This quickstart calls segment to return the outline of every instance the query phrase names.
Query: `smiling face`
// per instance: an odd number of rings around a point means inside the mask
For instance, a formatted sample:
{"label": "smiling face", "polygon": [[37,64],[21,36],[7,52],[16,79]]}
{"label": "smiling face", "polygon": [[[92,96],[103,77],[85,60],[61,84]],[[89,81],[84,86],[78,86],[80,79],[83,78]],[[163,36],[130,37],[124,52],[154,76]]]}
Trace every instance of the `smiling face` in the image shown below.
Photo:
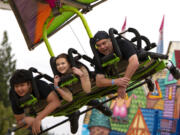
{"label": "smiling face", "polygon": [[64,58],[58,58],[56,61],[56,65],[57,71],[61,73],[62,74],[68,73],[67,72],[70,67],[70,65],[68,61]]}
{"label": "smiling face", "polygon": [[99,52],[105,55],[108,55],[113,52],[113,48],[112,43],[110,39],[103,39],[96,42],[96,44],[97,48]]}
{"label": "smiling face", "polygon": [[22,83],[14,84],[14,89],[15,91],[18,95],[19,96],[21,97],[26,95],[27,93],[31,91],[31,83],[29,82],[26,82]]}

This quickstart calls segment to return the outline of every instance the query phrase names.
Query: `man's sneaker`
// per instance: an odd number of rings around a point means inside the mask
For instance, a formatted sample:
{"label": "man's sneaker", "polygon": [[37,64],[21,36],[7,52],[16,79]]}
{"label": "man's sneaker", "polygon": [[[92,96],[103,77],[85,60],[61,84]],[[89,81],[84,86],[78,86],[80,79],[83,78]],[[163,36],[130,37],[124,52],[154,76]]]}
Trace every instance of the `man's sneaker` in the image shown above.
{"label": "man's sneaker", "polygon": [[79,121],[80,111],[79,110],[75,112],[70,115],[69,118],[70,123],[71,133],[75,134],[76,133],[78,129]]}
{"label": "man's sneaker", "polygon": [[92,106],[96,109],[103,113],[105,115],[109,117],[112,115],[112,112],[109,107],[106,106],[102,104],[97,100],[91,100],[90,103],[89,101],[87,105]]}

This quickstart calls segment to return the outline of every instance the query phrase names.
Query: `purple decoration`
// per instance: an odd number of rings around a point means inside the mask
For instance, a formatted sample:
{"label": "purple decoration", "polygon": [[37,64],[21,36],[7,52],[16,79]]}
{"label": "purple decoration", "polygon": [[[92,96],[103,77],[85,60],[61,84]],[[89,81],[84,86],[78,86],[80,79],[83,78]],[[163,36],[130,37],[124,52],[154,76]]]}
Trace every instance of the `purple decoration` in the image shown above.
{"label": "purple decoration", "polygon": [[175,79],[173,77],[172,74],[169,74],[168,79],[168,81],[171,81]]}

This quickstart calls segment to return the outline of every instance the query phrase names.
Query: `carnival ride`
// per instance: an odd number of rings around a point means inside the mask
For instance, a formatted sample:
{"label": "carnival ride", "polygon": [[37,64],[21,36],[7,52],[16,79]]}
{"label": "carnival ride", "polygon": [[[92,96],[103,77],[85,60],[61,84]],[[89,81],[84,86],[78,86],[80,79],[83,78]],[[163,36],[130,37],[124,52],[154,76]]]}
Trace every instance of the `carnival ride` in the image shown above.
{"label": "carnival ride", "polygon": [[[172,63],[169,65],[168,56],[166,55],[150,52],[152,48],[156,47],[156,43],[151,43],[147,37],[140,35],[138,31],[134,28],[130,28],[126,31],[122,33],[118,33],[117,29],[111,28],[109,29],[109,33],[112,43],[113,43],[114,53],[107,56],[101,58],[97,52],[95,45],[93,41],[93,36],[86,20],[83,15],[83,14],[88,12],[98,5],[106,1],[107,0],[50,0],[46,2],[45,0],[26,0],[22,1],[16,0],[9,0],[12,9],[15,15],[23,34],[27,44],[29,50],[33,50],[36,46],[42,42],[44,42],[51,58],[50,63],[54,74],[55,74],[54,61],[55,56],[48,40],[48,38],[78,17],[81,19],[85,29],[89,37],[90,41],[91,48],[94,55],[95,61],[91,58],[89,56],[80,54],[76,49],[70,48],[68,52],[73,66],[76,66],[76,62],[83,59],[89,62],[92,66],[96,65],[102,70],[107,66],[111,67],[114,73],[110,75],[107,72],[108,78],[115,78],[123,76],[127,65],[127,62],[123,60],[120,48],[118,47],[116,39],[120,39],[128,41],[133,43],[134,47],[136,47],[138,51],[138,57],[140,62],[140,66],[136,72],[133,76],[128,88],[127,87],[127,92],[128,92],[146,83],[147,83],[149,90],[153,90],[153,84],[151,81],[150,77],[154,74],[166,68],[170,69],[170,71],[176,79],[180,78],[176,73],[179,73]],[[56,110],[51,114],[54,116],[62,116],[71,114],[92,100],[116,92],[117,86],[113,86],[104,88],[98,88],[95,84],[95,80],[93,76],[93,71],[89,71],[91,79],[92,87],[91,93],[87,94],[80,90],[73,94],[73,101],[69,103],[62,100],[62,106]],[[79,80],[75,75],[65,76],[60,83],[60,87],[75,83]],[[48,80],[53,83],[53,78],[47,75],[40,72],[34,68],[30,68],[30,71],[39,74],[33,78],[39,79],[44,78]],[[35,98],[35,97],[29,96],[25,102],[23,99],[22,107],[28,106],[36,103],[38,99]],[[67,119],[47,129],[43,130],[40,134],[41,134],[68,121],[70,119]],[[129,40],[121,35],[125,33],[133,33],[135,36]],[[9,134],[10,133],[19,129],[23,127],[17,127],[9,130]],[[116,98],[116,96],[102,102],[102,104]],[[79,113],[82,114],[93,108],[93,107]],[[142,42],[146,43],[145,47],[142,47]],[[120,69],[117,67],[121,67]]]}

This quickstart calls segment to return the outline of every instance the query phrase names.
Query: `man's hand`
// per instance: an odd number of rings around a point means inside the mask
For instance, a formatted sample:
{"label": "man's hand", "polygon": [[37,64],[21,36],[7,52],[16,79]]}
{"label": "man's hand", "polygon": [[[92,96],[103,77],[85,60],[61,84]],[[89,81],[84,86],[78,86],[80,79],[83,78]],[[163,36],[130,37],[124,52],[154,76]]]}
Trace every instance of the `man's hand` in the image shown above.
{"label": "man's hand", "polygon": [[123,78],[119,78],[115,79],[115,85],[117,85],[117,86],[126,88],[127,87],[130,80],[130,79],[126,77],[121,77]]}
{"label": "man's hand", "polygon": [[128,86],[128,82],[129,84],[130,79],[126,77],[121,77],[123,78],[119,78],[115,80],[115,85],[119,86],[117,92],[119,97],[124,98],[125,98],[126,93],[126,89]]}
{"label": "man's hand", "polygon": [[36,135],[41,132],[41,127],[40,129],[41,123],[41,119],[40,119],[37,117],[36,117],[33,122],[32,127],[32,133]]}
{"label": "man's hand", "polygon": [[32,127],[33,123],[33,122],[35,118],[31,117],[25,117],[24,120],[23,120],[26,125],[25,128],[27,128]]}

